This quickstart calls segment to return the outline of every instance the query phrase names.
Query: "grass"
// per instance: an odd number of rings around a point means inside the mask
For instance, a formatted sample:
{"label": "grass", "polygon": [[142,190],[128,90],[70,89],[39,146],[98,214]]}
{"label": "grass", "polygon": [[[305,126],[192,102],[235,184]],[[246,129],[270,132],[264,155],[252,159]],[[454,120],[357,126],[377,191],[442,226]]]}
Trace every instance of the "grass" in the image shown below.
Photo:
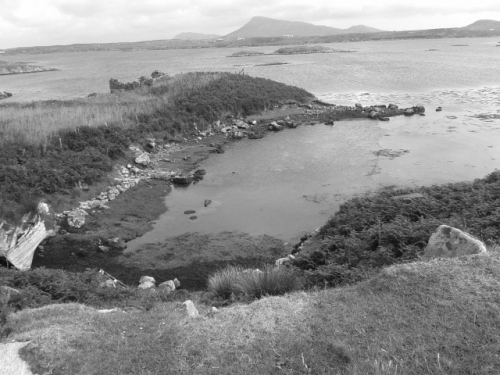
{"label": "grass", "polygon": [[259,112],[290,100],[304,102],[314,98],[308,91],[266,79],[249,77],[241,74],[197,72],[163,77],[151,84],[139,86],[132,84],[124,86],[138,87],[127,91],[120,90],[110,94],[69,101],[49,101],[26,104],[15,103],[0,105],[0,219],[18,220],[23,200],[27,197],[38,199],[72,194],[80,183],[91,185],[99,183],[111,170],[116,160],[125,157],[129,144],[142,142],[145,138],[152,137],[161,142],[192,134],[195,129],[204,130],[218,120],[223,120],[230,116],[245,116]]}
{"label": "grass", "polygon": [[497,292],[500,285],[500,253],[494,252],[485,256],[476,256],[391,266],[373,278],[353,286],[295,293],[284,296],[263,298],[250,304],[234,305],[212,314],[210,307],[194,301],[201,315],[196,319],[188,318],[182,308],[174,302],[158,304],[147,312],[119,312],[103,314],[91,308],[76,304],[47,306],[39,309],[25,310],[9,316],[7,325],[12,328],[11,339],[32,341],[21,353],[37,373],[70,374],[96,374],[109,373],[138,374],[353,374],[360,375],[405,374],[499,374],[500,358],[498,351],[500,344],[500,297]]}
{"label": "grass", "polygon": [[[472,234],[487,244],[500,243],[500,229],[498,225],[500,218],[500,194],[500,171],[496,171],[483,178],[474,181],[415,188],[405,188],[387,187],[376,193],[352,199],[343,204],[321,229],[316,241],[316,246],[306,247],[305,251],[298,252],[295,264],[307,272],[309,281],[313,284],[320,285],[326,284],[333,286],[362,279],[373,269],[396,263],[406,262],[417,259],[423,252],[429,238],[439,225],[444,224],[452,226]],[[393,197],[419,192],[423,197],[411,199],[393,199]]]}
{"label": "grass", "polygon": [[243,297],[248,299],[252,299],[275,295],[281,295],[295,291],[299,289],[301,285],[298,273],[294,270],[289,268],[283,267],[276,268],[271,265],[264,265],[263,271],[247,270],[237,266],[230,266],[223,269],[210,276],[208,280],[208,291],[216,298],[228,299],[232,297]]}

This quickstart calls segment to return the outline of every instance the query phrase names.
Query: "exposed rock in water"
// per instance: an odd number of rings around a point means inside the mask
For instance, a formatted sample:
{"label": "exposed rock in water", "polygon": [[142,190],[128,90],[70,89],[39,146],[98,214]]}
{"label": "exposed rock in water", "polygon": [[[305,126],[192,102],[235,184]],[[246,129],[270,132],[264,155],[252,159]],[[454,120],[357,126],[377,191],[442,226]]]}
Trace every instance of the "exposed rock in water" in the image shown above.
{"label": "exposed rock in water", "polygon": [[193,214],[197,212],[194,210],[187,210],[183,212],[185,213],[183,214]]}
{"label": "exposed rock in water", "polygon": [[482,242],[471,235],[458,229],[445,225],[441,225],[437,230],[430,238],[427,246],[424,251],[423,259],[427,260],[440,257],[449,258],[457,257],[465,255],[479,254],[483,254],[487,253],[486,247]]}
{"label": "exposed rock in water", "polygon": [[211,200],[207,199],[204,201],[204,206],[206,207],[210,205],[212,202]]}

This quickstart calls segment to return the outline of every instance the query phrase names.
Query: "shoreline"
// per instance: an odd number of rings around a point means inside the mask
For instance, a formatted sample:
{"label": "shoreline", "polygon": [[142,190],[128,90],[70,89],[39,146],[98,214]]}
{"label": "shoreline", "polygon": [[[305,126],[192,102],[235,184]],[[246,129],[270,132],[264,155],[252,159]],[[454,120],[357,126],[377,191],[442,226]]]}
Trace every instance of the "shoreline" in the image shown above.
{"label": "shoreline", "polygon": [[[184,287],[193,290],[202,289],[209,274],[228,264],[238,264],[250,267],[258,267],[265,263],[272,263],[278,258],[291,253],[292,245],[285,247],[283,241],[269,236],[253,236],[236,232],[226,232],[203,235],[193,233],[172,237],[161,243],[143,245],[133,253],[124,252],[124,243],[143,235],[152,229],[152,223],[169,208],[159,203],[169,193],[172,176],[176,174],[187,176],[199,167],[199,163],[209,157],[211,153],[223,153],[224,145],[244,138],[255,139],[262,138],[269,132],[309,124],[332,123],[341,119],[358,118],[368,118],[373,113],[367,110],[381,107],[357,107],[337,106],[316,100],[304,106],[293,103],[243,119],[231,119],[231,123],[241,126],[220,124],[212,136],[203,136],[206,132],[200,132],[179,144],[173,145],[151,155],[153,168],[145,170],[146,177],[136,186],[105,204],[110,208],[102,211],[92,210],[87,217],[85,227],[78,229],[69,229],[54,237],[47,239],[35,253],[32,267],[62,268],[68,271],[81,272],[88,268],[101,268],[128,284],[136,284],[142,275],[150,275],[161,281],[178,278]],[[380,110],[387,117],[402,115],[405,110],[384,108]],[[119,238],[121,244],[115,247],[110,239]],[[233,253],[236,247],[249,250],[238,254]],[[198,252],[189,252],[196,247]]]}

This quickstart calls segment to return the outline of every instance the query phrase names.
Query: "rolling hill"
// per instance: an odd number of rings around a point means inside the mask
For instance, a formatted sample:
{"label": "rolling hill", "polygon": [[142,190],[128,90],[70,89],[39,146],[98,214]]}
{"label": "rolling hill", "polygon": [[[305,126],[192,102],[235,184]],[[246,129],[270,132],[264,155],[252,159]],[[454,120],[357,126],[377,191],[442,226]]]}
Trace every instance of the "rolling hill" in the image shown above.
{"label": "rolling hill", "polygon": [[260,16],[256,16],[240,28],[233,32],[225,36],[229,38],[244,37],[277,37],[289,35],[290,36],[310,36],[333,35],[348,33],[361,33],[380,32],[380,30],[362,25],[354,26],[348,29],[343,29],[312,24],[304,22],[279,20]]}
{"label": "rolling hill", "polygon": [[479,20],[475,22],[463,28],[473,30],[488,30],[492,31],[493,30],[500,31],[500,21],[490,20]]}
{"label": "rolling hill", "polygon": [[220,38],[220,35],[214,34],[208,34],[189,32],[183,32],[178,34],[172,39],[190,40],[189,39],[197,40],[210,39],[215,39]]}

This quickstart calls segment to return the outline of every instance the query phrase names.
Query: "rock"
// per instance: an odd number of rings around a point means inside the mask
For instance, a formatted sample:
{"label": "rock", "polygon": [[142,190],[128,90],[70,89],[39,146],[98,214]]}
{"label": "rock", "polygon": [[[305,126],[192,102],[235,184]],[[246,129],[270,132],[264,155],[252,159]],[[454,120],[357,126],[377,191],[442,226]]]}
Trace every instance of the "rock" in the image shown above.
{"label": "rock", "polygon": [[231,134],[232,138],[235,139],[240,139],[244,138],[244,133],[239,131],[233,131]]}
{"label": "rock", "polygon": [[102,203],[102,201],[98,200],[92,200],[87,202],[90,209],[94,209],[99,207]]}
{"label": "rock", "polygon": [[243,129],[247,129],[251,126],[250,125],[241,120],[233,120],[233,124],[235,125],[239,128]]}
{"label": "rock", "polygon": [[3,99],[5,99],[13,96],[13,94],[8,92],[0,92],[0,100]]}
{"label": "rock", "polygon": [[171,174],[168,172],[156,172],[152,174],[151,173],[151,178],[157,180],[166,181],[170,181],[171,177]]}
{"label": "rock", "polygon": [[440,257],[447,258],[459,257],[459,256],[475,254],[483,254],[487,253],[486,247],[482,242],[471,235],[458,229],[442,224],[430,238],[427,246],[424,251],[423,259],[427,260]]}
{"label": "rock", "polygon": [[40,214],[48,215],[50,213],[50,209],[47,203],[43,202],[39,202],[37,206],[37,212]]}
{"label": "rock", "polygon": [[325,121],[325,125],[334,125],[334,121],[332,120],[330,120],[326,122]]}
{"label": "rock", "polygon": [[116,281],[114,280],[109,279],[105,281],[104,281],[99,284],[100,287],[111,288],[116,288]]}
{"label": "rock", "polygon": [[175,184],[184,185],[188,185],[193,182],[193,177],[189,176],[177,175],[172,178],[172,182]]}
{"label": "rock", "polygon": [[206,207],[210,205],[212,202],[211,200],[207,199],[204,201],[204,206]]}
{"label": "rock", "polygon": [[108,193],[108,197],[109,201],[111,201],[115,199],[116,197],[116,195],[112,193]]}
{"label": "rock", "polygon": [[373,110],[369,112],[368,117],[368,118],[373,119],[377,119],[379,117],[379,113],[377,111]]}
{"label": "rock", "polygon": [[436,108],[436,110],[437,112],[442,111],[442,106],[441,108],[440,106]]}
{"label": "rock", "polygon": [[191,300],[188,300],[182,303],[182,304],[186,306],[186,310],[189,317],[195,317],[199,316],[199,313],[194,304]]}
{"label": "rock", "polygon": [[381,121],[389,121],[391,120],[387,117],[381,117],[381,115],[378,119]]}
{"label": "rock", "polygon": [[279,125],[276,121],[273,121],[268,125],[268,129],[272,131],[279,131],[283,130],[283,125]]}
{"label": "rock", "polygon": [[154,277],[148,276],[142,276],[139,282],[141,284],[147,282],[152,282],[154,285],[156,282],[156,281]]}
{"label": "rock", "polygon": [[143,153],[135,158],[135,163],[143,166],[147,166],[149,165],[151,161],[148,154],[147,153]]}
{"label": "rock", "polygon": [[176,278],[175,277],[173,281],[174,283],[174,284],[177,289],[180,288],[181,284],[179,280]]}
{"label": "rock", "polygon": [[185,213],[183,214],[192,214],[197,212],[194,210],[187,210],[183,212]]}
{"label": "rock", "polygon": [[175,281],[169,280],[160,284],[158,287],[167,293],[168,293],[172,292],[176,290],[176,287],[174,282]]}
{"label": "rock", "polygon": [[403,113],[406,116],[412,116],[416,113],[415,112],[412,108],[408,108],[404,110]]}
{"label": "rock", "polygon": [[295,256],[291,255],[286,256],[288,257],[277,259],[274,266],[279,267],[283,265],[289,265],[291,264],[294,259],[295,261]]}
{"label": "rock", "polygon": [[106,242],[109,247],[115,250],[125,250],[127,246],[126,243],[123,239],[116,237],[109,239]]}
{"label": "rock", "polygon": [[358,109],[362,110],[363,108],[363,107],[360,103],[356,103],[355,105],[356,109]]}
{"label": "rock", "polygon": [[425,111],[425,107],[421,104],[419,104],[414,107],[414,111],[417,113],[424,113]]}
{"label": "rock", "polygon": [[84,226],[85,222],[85,218],[88,214],[85,210],[78,208],[69,212],[67,216],[67,222],[69,227],[78,229]]}
{"label": "rock", "polygon": [[399,108],[398,106],[393,104],[389,104],[388,107],[388,109],[394,110],[398,110]]}
{"label": "rock", "polygon": [[247,134],[247,138],[250,139],[259,139],[263,138],[264,135],[262,133],[250,132]]}
{"label": "rock", "polygon": [[105,253],[109,252],[110,248],[109,247],[104,245],[100,245],[99,247],[98,245],[98,251],[103,252],[101,253]]}
{"label": "rock", "polygon": [[222,133],[226,133],[232,130],[232,127],[225,127],[220,130]]}
{"label": "rock", "polygon": [[293,121],[286,121],[286,126],[289,128],[297,128],[297,124]]}
{"label": "rock", "polygon": [[155,284],[151,282],[143,282],[145,283],[141,283],[138,287],[140,289],[151,289],[155,287]]}
{"label": "rock", "polygon": [[196,220],[197,218],[197,216],[195,215],[191,216],[188,218],[191,220]]}
{"label": "rock", "polygon": [[206,173],[207,172],[203,169],[199,169],[195,171],[194,174],[197,175],[205,175]]}

